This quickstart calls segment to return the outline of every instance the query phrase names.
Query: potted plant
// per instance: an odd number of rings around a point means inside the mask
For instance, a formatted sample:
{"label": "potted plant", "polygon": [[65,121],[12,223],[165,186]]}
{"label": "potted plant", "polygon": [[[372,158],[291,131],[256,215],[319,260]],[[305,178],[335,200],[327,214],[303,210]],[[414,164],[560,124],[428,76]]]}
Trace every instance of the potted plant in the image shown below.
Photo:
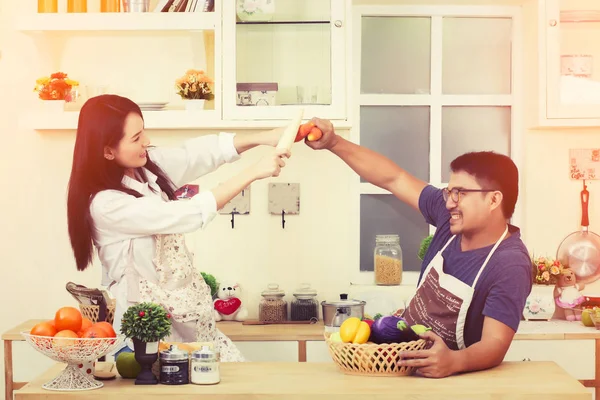
{"label": "potted plant", "polygon": [[531,265],[532,269],[532,277],[533,283],[532,288],[525,305],[523,315],[526,320],[550,320],[554,314],[556,308],[554,296],[555,287],[561,274],[565,268],[559,261],[551,258],[542,256],[538,257],[533,256]]}
{"label": "potted plant", "polygon": [[153,363],[158,359],[158,347],[159,341],[170,334],[171,328],[171,316],[166,312],[162,306],[154,303],[145,302],[137,304],[128,308],[122,318],[120,331],[126,337],[132,339],[134,346],[135,359],[141,365],[142,369],[136,378],[135,385],[157,384],[158,382],[151,369]]}
{"label": "potted plant", "polygon": [[215,298],[219,287],[219,283],[215,277],[211,274],[203,272],[201,272],[201,274],[206,284],[210,287],[211,291],[211,295],[213,299]]}
{"label": "potted plant", "polygon": [[195,111],[203,109],[205,100],[211,100],[215,98],[210,85],[213,84],[213,80],[202,70],[198,70],[190,69],[181,77],[176,80],[176,86],[177,94],[186,102],[186,110],[191,110]]}
{"label": "potted plant", "polygon": [[53,108],[60,111],[64,110],[65,102],[69,102],[73,100],[73,96],[72,94],[73,88],[79,86],[79,82],[68,78],[68,74],[61,72],[56,72],[47,77],[43,77],[36,80],[34,91],[38,93],[38,97],[42,100],[44,100],[44,105],[51,104]]}
{"label": "potted plant", "polygon": [[419,250],[417,255],[420,260],[423,261],[426,253],[430,245],[432,238],[433,240],[433,235],[429,235],[422,240],[420,244]]}

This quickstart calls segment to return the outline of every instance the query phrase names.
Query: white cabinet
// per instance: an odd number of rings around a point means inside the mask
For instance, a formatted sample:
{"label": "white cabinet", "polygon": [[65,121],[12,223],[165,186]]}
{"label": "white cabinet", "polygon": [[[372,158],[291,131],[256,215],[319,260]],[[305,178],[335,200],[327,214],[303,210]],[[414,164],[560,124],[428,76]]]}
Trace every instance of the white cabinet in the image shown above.
{"label": "white cabinet", "polygon": [[[600,31],[600,2],[593,0],[539,0],[538,5],[539,72],[538,83],[539,126],[600,126]],[[525,16],[524,23],[528,23],[528,16]],[[524,68],[531,68],[526,61]]]}
{"label": "white cabinet", "polygon": [[346,94],[347,62],[346,55],[347,9],[350,5],[348,0],[274,0],[274,12],[265,17],[249,19],[240,12],[246,0],[223,1],[223,113],[226,120],[289,119],[297,115],[299,108],[304,108],[304,118],[315,116],[340,120],[346,120]]}

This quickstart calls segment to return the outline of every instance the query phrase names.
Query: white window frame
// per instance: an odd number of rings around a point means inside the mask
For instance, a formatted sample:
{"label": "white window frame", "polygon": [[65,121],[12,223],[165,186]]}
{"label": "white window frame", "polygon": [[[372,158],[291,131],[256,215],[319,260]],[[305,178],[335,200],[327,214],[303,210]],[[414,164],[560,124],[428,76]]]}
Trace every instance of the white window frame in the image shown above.
{"label": "white window frame", "polygon": [[[378,106],[430,106],[430,171],[429,182],[436,187],[443,187],[448,184],[442,181],[442,107],[455,105],[462,106],[511,106],[511,157],[519,169],[519,197],[511,223],[521,227],[523,222],[522,213],[524,206],[523,179],[523,139],[522,54],[523,44],[521,7],[508,6],[353,6],[352,17],[350,56],[352,61],[351,80],[348,93],[352,96],[352,103],[349,108],[353,128],[348,139],[360,145],[360,107],[365,105]],[[511,95],[442,95],[442,59],[443,17],[503,17],[512,18],[512,64]],[[431,94],[361,94],[361,32],[362,18],[373,16],[398,17],[405,16],[431,18]],[[362,194],[391,194],[388,191],[367,183],[362,183],[357,175],[354,184],[353,196],[354,218],[352,223],[355,227],[350,248],[355,252],[351,284],[369,285],[374,283],[374,271],[360,271],[360,202]],[[404,271],[402,284],[413,286],[417,283],[419,272]],[[435,227],[430,226],[430,233],[435,233]],[[521,238],[525,241],[524,231]]]}

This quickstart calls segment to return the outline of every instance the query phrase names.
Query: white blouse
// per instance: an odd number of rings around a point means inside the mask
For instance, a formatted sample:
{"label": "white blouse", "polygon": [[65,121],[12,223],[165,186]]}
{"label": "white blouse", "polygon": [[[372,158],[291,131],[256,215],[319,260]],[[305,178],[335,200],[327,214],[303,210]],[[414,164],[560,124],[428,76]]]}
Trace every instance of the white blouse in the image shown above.
{"label": "white blouse", "polygon": [[[132,265],[140,276],[155,281],[157,277],[153,261],[155,250],[154,234],[188,233],[205,227],[217,214],[216,201],[211,191],[202,191],[189,200],[170,201],[164,196],[156,182],[156,176],[145,169],[149,183],[143,183],[126,176],[122,179],[123,184],[144,196],[139,198],[117,190],[105,190],[97,193],[90,205],[90,211],[94,226],[93,241],[98,250],[103,272],[102,286],[112,285],[110,289],[117,302],[114,323],[115,329],[119,328],[122,315],[128,306],[125,272],[127,266]],[[150,159],[160,166],[176,186],[180,187],[216,169],[225,163],[236,161],[240,157],[233,143],[234,134],[221,133],[217,135],[209,135],[187,140],[181,147],[171,148],[150,148],[148,151]]]}

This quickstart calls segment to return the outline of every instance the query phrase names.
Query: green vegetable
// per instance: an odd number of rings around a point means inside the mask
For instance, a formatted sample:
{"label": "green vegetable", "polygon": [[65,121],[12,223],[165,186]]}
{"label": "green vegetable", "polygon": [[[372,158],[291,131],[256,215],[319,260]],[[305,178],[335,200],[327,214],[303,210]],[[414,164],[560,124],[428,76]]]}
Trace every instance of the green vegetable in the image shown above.
{"label": "green vegetable", "polygon": [[414,324],[416,325],[411,326],[411,328],[415,334],[420,335],[428,331],[431,331],[432,329],[423,325],[418,324]]}
{"label": "green vegetable", "polygon": [[433,235],[428,236],[422,240],[418,253],[418,258],[422,261],[423,261],[426,253],[430,245],[432,238],[433,240]]}
{"label": "green vegetable", "polygon": [[216,294],[218,290],[219,284],[214,276],[210,274],[204,272],[200,272],[204,280],[211,289],[211,295],[213,298]]}
{"label": "green vegetable", "polygon": [[375,321],[383,317],[384,316],[380,313],[377,313],[373,318],[374,322]]}

